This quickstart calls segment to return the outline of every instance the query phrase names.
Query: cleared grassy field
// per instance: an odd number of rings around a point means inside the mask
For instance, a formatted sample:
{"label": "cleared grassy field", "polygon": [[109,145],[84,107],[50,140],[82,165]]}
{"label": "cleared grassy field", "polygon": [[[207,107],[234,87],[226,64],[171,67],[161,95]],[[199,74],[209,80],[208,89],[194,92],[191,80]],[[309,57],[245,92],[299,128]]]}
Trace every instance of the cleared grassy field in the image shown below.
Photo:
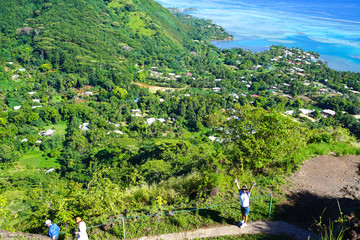
{"label": "cleared grassy field", "polygon": [[66,121],[62,121],[55,125],[50,125],[44,128],[47,129],[45,130],[52,129],[56,130],[55,135],[64,135],[66,133],[67,123]]}
{"label": "cleared grassy field", "polygon": [[42,152],[36,147],[26,153],[18,160],[16,164],[21,168],[32,169],[45,169],[61,167],[59,163],[57,163],[56,158],[52,158],[45,156],[43,156],[43,152]]}
{"label": "cleared grassy field", "polygon": [[57,103],[65,101],[64,100],[62,97],[62,95],[54,95],[51,100],[52,103]]}

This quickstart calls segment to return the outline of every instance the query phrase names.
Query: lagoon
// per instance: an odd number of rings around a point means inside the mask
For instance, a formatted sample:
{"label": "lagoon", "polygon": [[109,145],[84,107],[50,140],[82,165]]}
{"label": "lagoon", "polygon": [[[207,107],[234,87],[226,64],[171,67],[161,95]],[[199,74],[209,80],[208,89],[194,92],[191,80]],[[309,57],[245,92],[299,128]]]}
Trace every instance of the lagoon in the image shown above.
{"label": "lagoon", "polygon": [[228,32],[234,36],[234,40],[230,41],[213,41],[213,44],[221,48],[226,48],[239,47],[256,51],[266,50],[270,45],[281,45],[289,47],[296,47],[308,51],[320,52],[322,60],[327,62],[329,67],[342,71],[349,71],[360,72],[360,1],[356,0],[305,0],[301,1],[291,0],[284,1],[278,0],[254,0],[250,1],[228,0],[199,0],[195,1],[183,0],[158,0],[159,3],[166,7],[177,7],[182,9],[189,8],[196,8],[196,11],[184,12],[200,18],[212,19],[215,23],[224,27]]}

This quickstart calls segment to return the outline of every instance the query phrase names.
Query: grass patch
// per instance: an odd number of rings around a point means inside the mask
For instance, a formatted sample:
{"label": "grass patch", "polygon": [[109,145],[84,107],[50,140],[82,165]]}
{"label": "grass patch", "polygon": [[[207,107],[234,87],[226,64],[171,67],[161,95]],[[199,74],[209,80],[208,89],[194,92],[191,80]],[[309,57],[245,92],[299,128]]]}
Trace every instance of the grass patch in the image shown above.
{"label": "grass patch", "polygon": [[141,143],[137,140],[132,138],[125,137],[121,137],[123,138],[119,138],[117,142],[119,145],[119,146],[123,147],[136,146],[137,146]]}
{"label": "grass patch", "polygon": [[56,168],[60,167],[60,165],[55,158],[51,158],[45,157],[44,158],[43,153],[44,152],[40,151],[37,147],[32,149],[23,155],[15,164],[17,164],[20,168],[35,169],[45,169],[52,168],[52,167]]}
{"label": "grass patch", "polygon": [[66,121],[62,121],[55,125],[50,125],[44,128],[47,130],[48,129],[52,129],[56,130],[55,135],[65,135],[66,133],[67,123]]}
{"label": "grass patch", "polygon": [[344,143],[331,144],[325,143],[313,143],[315,144],[310,144],[308,145],[304,148],[297,152],[292,155],[293,161],[294,163],[299,164],[303,163],[306,160],[310,158],[314,157],[318,155],[327,155],[331,153],[331,152],[338,156],[349,155],[360,155],[360,148],[356,146]]}
{"label": "grass patch", "polygon": [[57,103],[65,101],[64,100],[62,97],[62,95],[53,95],[52,99],[51,100],[52,103]]}
{"label": "grass patch", "polygon": [[153,36],[155,33],[155,31],[151,29],[145,27],[143,27],[147,25],[145,21],[141,19],[141,17],[140,15],[136,13],[132,13],[130,16],[130,20],[128,24],[128,25],[133,31],[138,32],[143,35],[149,36]]}

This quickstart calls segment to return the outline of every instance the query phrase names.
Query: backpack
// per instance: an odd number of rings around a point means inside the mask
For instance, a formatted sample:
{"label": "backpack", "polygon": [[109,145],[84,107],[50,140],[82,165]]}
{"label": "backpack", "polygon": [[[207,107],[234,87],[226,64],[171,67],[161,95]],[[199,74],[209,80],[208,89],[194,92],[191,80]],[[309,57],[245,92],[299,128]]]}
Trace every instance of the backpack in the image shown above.
{"label": "backpack", "polygon": [[248,192],[245,193],[248,195],[249,199],[249,206],[251,204],[251,200],[250,193]]}

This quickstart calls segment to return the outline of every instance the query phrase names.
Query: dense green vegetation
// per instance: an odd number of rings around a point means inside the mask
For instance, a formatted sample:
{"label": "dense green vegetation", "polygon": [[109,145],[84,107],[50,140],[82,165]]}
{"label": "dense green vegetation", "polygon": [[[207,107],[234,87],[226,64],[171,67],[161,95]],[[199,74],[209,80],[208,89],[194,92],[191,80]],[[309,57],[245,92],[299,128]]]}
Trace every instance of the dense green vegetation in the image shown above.
{"label": "dense green vegetation", "polygon": [[[212,39],[225,39],[230,37],[223,29],[208,21],[170,12],[151,0],[21,0],[15,1],[1,1],[0,32],[0,161],[0,229],[45,233],[42,222],[50,217],[67,231],[74,227],[73,222],[75,216],[82,216],[89,226],[127,215],[132,216],[180,210],[236,201],[232,179],[237,176],[244,184],[256,179],[259,185],[255,191],[258,196],[277,190],[285,175],[297,169],[305,159],[315,154],[326,154],[331,151],[339,155],[360,153],[352,144],[360,134],[360,126],[354,116],[360,112],[358,95],[360,75],[356,73],[333,71],[320,62],[316,53],[274,46],[266,52],[254,53],[241,49],[221,50],[208,43]],[[235,205],[206,212],[198,212],[159,218],[127,220],[128,237],[194,228],[205,225],[238,221],[241,217]],[[94,239],[109,239],[123,236],[120,222],[107,228],[91,229]],[[251,215],[251,219],[266,219],[268,202],[261,200]],[[302,107],[314,110],[309,116],[301,114]],[[336,111],[334,116],[327,115],[322,110],[327,108]],[[210,199],[209,194],[215,187],[220,191]],[[285,110],[294,110],[293,117],[284,115]]]}

